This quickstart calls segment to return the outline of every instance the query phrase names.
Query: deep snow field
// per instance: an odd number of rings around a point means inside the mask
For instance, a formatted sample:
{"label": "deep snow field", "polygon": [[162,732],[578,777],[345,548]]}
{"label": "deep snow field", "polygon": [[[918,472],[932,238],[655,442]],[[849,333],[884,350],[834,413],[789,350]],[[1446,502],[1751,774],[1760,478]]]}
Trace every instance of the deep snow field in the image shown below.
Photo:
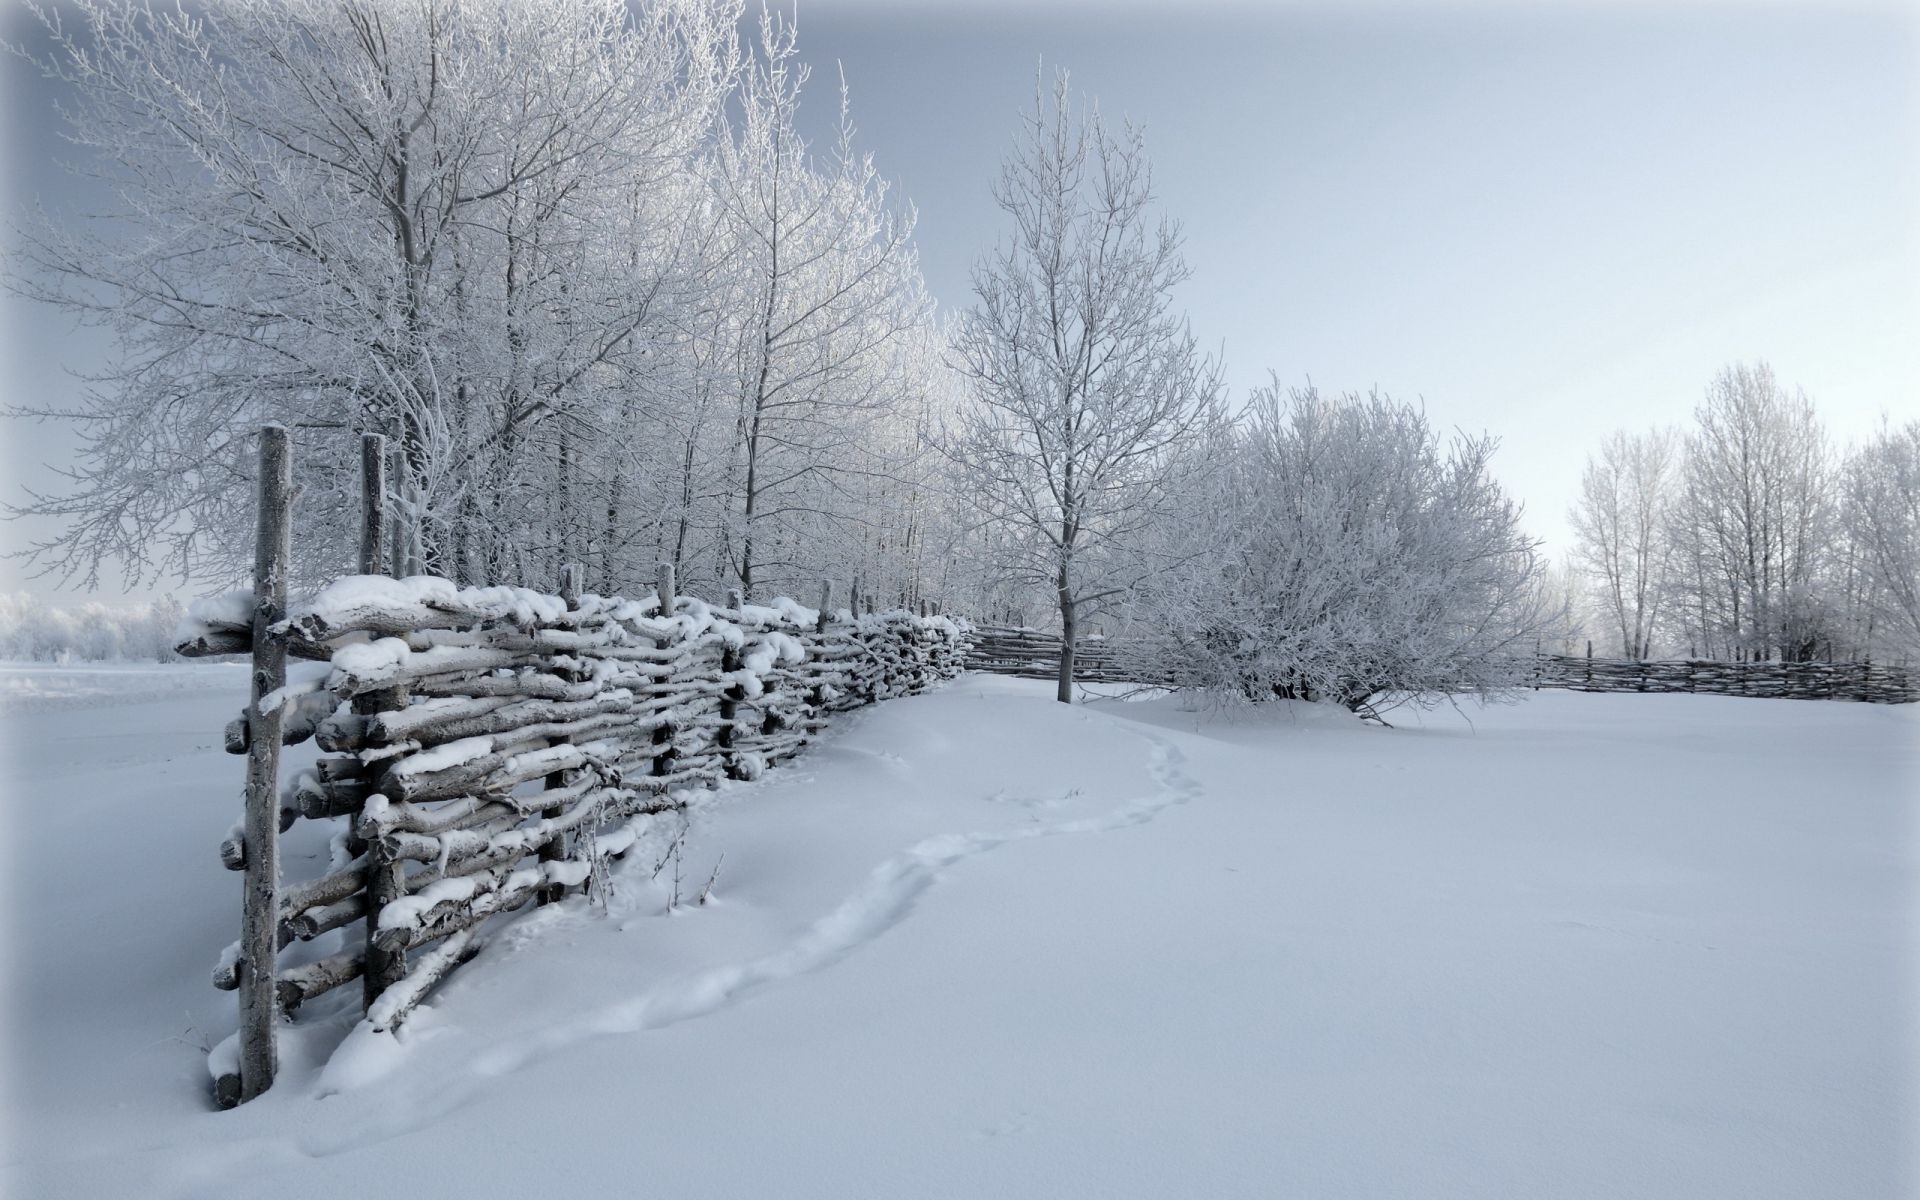
{"label": "deep snow field", "polygon": [[[375,1037],[317,1004],[283,1040],[283,1075],[267,1097],[228,1114],[209,1108],[204,1046],[232,1031],[235,1001],[208,983],[215,956],[237,933],[239,877],[220,869],[215,848],[237,814],[242,763],[220,750],[222,725],[242,703],[243,670],[216,666],[108,670],[6,669],[5,764],[7,1127],[0,1192],[19,1197],[1118,1197],[1892,1198],[1915,1185],[1919,709],[1709,697],[1539,693],[1516,705],[1389,714],[1392,730],[1313,706],[1219,713],[1171,697],[1059,707],[1041,683],[979,676],[851,716],[821,744],[761,782],[712,794],[689,831],[681,889],[691,897],[723,855],[712,904],[667,911],[668,873],[629,859],[606,913],[578,901],[520,915],[394,1039]],[[289,835],[288,876],[312,875],[325,828]]]}

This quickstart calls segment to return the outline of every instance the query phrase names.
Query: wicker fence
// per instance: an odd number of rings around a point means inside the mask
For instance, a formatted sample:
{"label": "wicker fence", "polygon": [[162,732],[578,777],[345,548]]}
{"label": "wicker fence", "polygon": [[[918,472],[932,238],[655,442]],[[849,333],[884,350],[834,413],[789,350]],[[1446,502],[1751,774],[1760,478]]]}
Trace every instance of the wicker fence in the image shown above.
{"label": "wicker fence", "polygon": [[[1059,635],[1022,627],[976,626],[972,630],[966,661],[967,670],[1049,679],[1057,677],[1061,643]],[[1140,670],[1122,657],[1123,646],[1098,637],[1081,637],[1076,644],[1075,679],[1082,682],[1138,682]]]}
{"label": "wicker fence", "polygon": [[1531,686],[1598,692],[1679,692],[1773,698],[1853,701],[1894,704],[1916,702],[1920,697],[1913,670],[1904,665],[1886,665],[1863,662],[1730,662],[1707,660],[1618,660],[1542,654],[1536,661]]}
{"label": "wicker fence", "polygon": [[[1728,662],[1703,660],[1639,661],[1540,654],[1534,661],[1516,664],[1516,678],[1535,688],[1559,688],[1598,692],[1681,692],[1756,697],[1837,700],[1898,704],[1920,701],[1920,680],[1909,666],[1851,662]],[[971,670],[1049,679],[1057,676],[1060,642],[1057,634],[1026,628],[983,626],[975,629],[965,664]],[[1150,653],[1124,640],[1082,639],[1077,646],[1075,678],[1085,682],[1128,682],[1166,685],[1176,679],[1175,673],[1156,666]]]}
{"label": "wicker fence", "polygon": [[[676,594],[671,568],[663,567],[654,594],[637,600],[579,594],[576,568],[562,596],[504,587],[461,589],[442,579],[374,574],[388,561],[379,439],[367,444],[363,570],[294,603],[286,602],[290,445],[284,428],[263,431],[257,587],[195,608],[178,646],[183,655],[251,654],[252,702],[227,731],[227,750],[248,756],[246,813],[220,852],[225,865],[244,874],[241,936],[215,966],[215,986],[240,992],[241,1026],[209,1059],[217,1103],[228,1107],[266,1091],[276,1071],[275,1027],[307,1001],[358,980],[366,1018],[376,1030],[394,1029],[445,974],[478,951],[477,933],[491,917],[597,885],[599,874],[637,844],[656,818],[684,807],[691,789],[754,776],[802,749],[835,712],[922,690],[961,671],[965,625],[924,613],[808,610],[786,599],[752,606],[733,593],[722,606]],[[331,868],[313,879],[282,880],[277,837],[302,819],[337,825]],[[313,768],[281,781],[279,748],[312,739],[325,753]],[[326,663],[326,670],[289,687],[288,658]],[[282,950],[336,934],[295,965],[281,966]]]}

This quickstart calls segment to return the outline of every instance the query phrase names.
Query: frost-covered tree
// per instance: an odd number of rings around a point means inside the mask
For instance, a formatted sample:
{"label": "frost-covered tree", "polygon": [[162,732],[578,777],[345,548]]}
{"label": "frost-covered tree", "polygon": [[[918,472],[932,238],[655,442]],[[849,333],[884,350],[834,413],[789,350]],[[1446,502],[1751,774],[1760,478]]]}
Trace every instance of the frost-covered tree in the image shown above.
{"label": "frost-covered tree", "polygon": [[80,0],[45,13],[48,47],[37,62],[73,94],[71,135],[121,201],[102,221],[51,214],[23,234],[6,280],[17,289],[113,327],[120,350],[75,411],[19,414],[77,419],[88,443],[68,485],[20,506],[62,520],[64,533],[33,551],[38,565],[89,583],[110,559],[136,580],[166,573],[217,586],[247,571],[253,430],[272,419],[297,430],[296,572],[326,578],[351,564],[359,432],[386,432],[405,452],[393,493],[428,570],[463,581],[555,586],[563,563],[580,562],[605,593],[650,587],[655,561],[673,561],[688,588],[791,588],[859,575],[870,594],[916,596],[929,517],[928,432],[945,373],[910,237],[912,223],[868,156],[855,152],[843,88],[840,138],[819,155],[795,131],[802,81],[791,25],[764,16],[758,46],[741,47],[738,0],[428,0],[403,6],[352,0],[247,0],[187,11],[144,0]]}
{"label": "frost-covered tree", "polygon": [[91,601],[77,605],[58,605],[26,593],[0,593],[0,660],[43,661],[173,660],[173,634],[185,611],[172,595],[141,604],[112,607]]}
{"label": "frost-covered tree", "polygon": [[718,153],[714,187],[729,267],[723,302],[715,306],[717,355],[734,422],[724,547],[729,570],[749,596],[765,584],[788,585],[818,539],[841,537],[859,516],[847,491],[855,477],[879,469],[876,423],[918,382],[910,377],[912,340],[932,319],[911,240],[913,214],[890,209],[887,185],[869,156],[855,152],[844,82],[838,140],[828,155],[817,155],[795,127],[807,69],[794,60],[794,28],[763,12],[758,53],[746,68],[738,97],[740,117]]}
{"label": "frost-covered tree", "polygon": [[1075,642],[1083,612],[1121,595],[1132,579],[1126,545],[1169,510],[1168,468],[1175,450],[1214,416],[1220,390],[1215,365],[1200,353],[1184,317],[1174,309],[1173,291],[1188,275],[1175,223],[1151,217],[1151,173],[1138,129],[1109,130],[1096,109],[1075,110],[1066,73],[1057,72],[1050,92],[1039,89],[993,194],[1014,229],[974,270],[975,305],[959,320],[954,353],[967,393],[951,439],[964,499],[978,506],[985,526],[982,544],[1001,579],[1050,592],[1057,605],[1063,636],[1057,698],[1070,704]]}
{"label": "frost-covered tree", "polygon": [[1589,455],[1582,477],[1580,498],[1570,513],[1578,562],[1591,574],[1599,600],[1618,639],[1618,650],[1628,658],[1643,659],[1651,656],[1664,588],[1666,508],[1679,459],[1677,437],[1671,431],[1657,430],[1635,435],[1619,431],[1607,438],[1596,453]]}
{"label": "frost-covered tree", "polygon": [[1849,453],[1842,472],[1841,523],[1845,533],[1845,556],[1859,600],[1853,622],[1855,648],[1864,655],[1886,658],[1920,656],[1920,420],[1899,425],[1885,424],[1872,438]]}
{"label": "frost-covered tree", "polygon": [[1800,391],[1787,392],[1765,364],[1730,366],[1712,381],[1689,434],[1666,523],[1673,596],[1670,609],[1681,637],[1701,654],[1749,659],[1807,659],[1820,649],[1828,633],[1822,591],[1829,539],[1833,532],[1833,470],[1827,440],[1808,398]]}
{"label": "frost-covered tree", "polygon": [[[354,430],[386,431],[405,449],[404,484],[431,566],[448,574],[535,575],[540,544],[581,526],[585,403],[646,359],[663,289],[658,230],[683,226],[676,184],[717,118],[733,74],[735,4],[568,0],[390,5],[338,0],[237,0],[201,11],[138,0],[78,0],[44,14],[53,48],[37,64],[71,89],[69,132],[82,158],[121,201],[103,220],[49,219],[22,233],[13,286],[113,328],[120,348],[76,415],[88,442],[70,490],[33,500],[30,510],[66,519],[67,535],[38,549],[40,563],[91,581],[103,559],[215,579],[237,573],[246,561],[247,435],[264,420],[281,420],[303,432],[299,547],[308,576],[342,564]],[[555,502],[529,514],[523,500],[534,492]]]}
{"label": "frost-covered tree", "polygon": [[1187,565],[1152,575],[1137,591],[1129,636],[1150,641],[1185,683],[1257,700],[1276,697],[1327,700],[1367,713],[1404,701],[1427,702],[1455,693],[1497,694],[1521,680],[1538,644],[1558,631],[1541,585],[1544,564],[1520,526],[1520,512],[1488,472],[1494,439],[1460,436],[1443,446],[1419,409],[1380,395],[1324,397],[1313,389],[1284,391],[1276,384],[1256,391],[1244,423],[1195,450],[1208,464],[1201,490],[1190,497],[1189,520],[1168,523],[1159,535]]}

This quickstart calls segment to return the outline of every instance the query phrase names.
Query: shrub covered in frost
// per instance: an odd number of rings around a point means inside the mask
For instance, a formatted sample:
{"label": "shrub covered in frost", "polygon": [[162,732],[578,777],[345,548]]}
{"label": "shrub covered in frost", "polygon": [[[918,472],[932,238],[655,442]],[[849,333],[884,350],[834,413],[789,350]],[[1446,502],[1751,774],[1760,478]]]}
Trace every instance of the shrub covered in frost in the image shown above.
{"label": "shrub covered in frost", "polygon": [[1460,692],[1492,694],[1512,684],[1543,623],[1535,545],[1519,528],[1519,510],[1488,472],[1494,439],[1461,435],[1443,444],[1418,408],[1381,395],[1324,397],[1312,389],[1284,391],[1273,385],[1257,392],[1245,420],[1202,449],[1213,466],[1188,507],[1189,517],[1165,533],[1160,567],[1135,593],[1131,630],[1186,683],[1249,698],[1329,699],[1357,709]]}
{"label": "shrub covered in frost", "polygon": [[0,659],[47,662],[84,661],[171,661],[174,657],[172,635],[183,611],[172,595],[138,605],[115,607],[96,602],[64,607],[25,593],[0,593]]}

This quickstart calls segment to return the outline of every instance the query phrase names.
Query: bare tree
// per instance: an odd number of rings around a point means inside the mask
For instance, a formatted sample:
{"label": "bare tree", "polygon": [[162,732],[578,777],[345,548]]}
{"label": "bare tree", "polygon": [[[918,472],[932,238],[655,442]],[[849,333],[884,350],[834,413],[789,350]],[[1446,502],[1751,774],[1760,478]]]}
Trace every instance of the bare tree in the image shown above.
{"label": "bare tree", "polygon": [[1784,390],[1765,364],[1730,366],[1714,379],[1696,413],[1696,427],[1686,440],[1685,455],[1668,521],[1668,537],[1674,549],[1675,614],[1693,639],[1707,650],[1747,659],[1805,659],[1814,653],[1822,639],[1821,579],[1832,523],[1832,469],[1826,437],[1804,392]]}
{"label": "bare tree", "polygon": [[1597,453],[1590,455],[1583,473],[1580,498],[1569,517],[1578,541],[1576,557],[1596,581],[1604,609],[1618,632],[1620,652],[1633,659],[1650,657],[1663,593],[1664,535],[1668,494],[1678,467],[1677,438],[1671,431],[1658,430],[1638,435],[1616,432],[1604,441]]}
{"label": "bare tree", "polygon": [[1864,627],[1857,639],[1862,651],[1870,655],[1878,644],[1903,655],[1920,654],[1920,420],[1898,426],[1884,425],[1877,435],[1848,455],[1843,474],[1843,521],[1850,560],[1858,566],[1865,595]]}
{"label": "bare tree", "polygon": [[743,75],[736,129],[720,148],[713,184],[732,268],[731,301],[717,310],[719,338],[738,405],[726,552],[743,592],[790,579],[798,549],[854,516],[849,490],[862,469],[872,469],[873,426],[912,384],[903,375],[908,343],[931,319],[911,239],[914,214],[890,209],[887,184],[868,155],[856,153],[843,80],[838,137],[829,154],[817,155],[795,126],[808,71],[794,59],[794,27],[763,11],[757,53]]}
{"label": "bare tree", "polygon": [[1163,511],[1170,493],[1163,468],[1171,451],[1215,414],[1220,391],[1216,365],[1199,352],[1187,322],[1173,310],[1173,290],[1188,276],[1175,223],[1150,220],[1151,178],[1141,133],[1131,126],[1111,134],[1095,109],[1075,112],[1066,73],[1057,71],[1050,94],[1040,89],[993,192],[1014,233],[975,268],[976,305],[960,319],[954,353],[969,392],[953,441],[965,495],[985,516],[1000,572],[1013,580],[1050,590],[1057,600],[1063,635],[1057,697],[1070,704],[1078,621],[1084,610],[1120,594],[1128,580],[1119,550]]}
{"label": "bare tree", "polygon": [[[584,511],[580,447],[591,440],[579,405],[648,352],[661,294],[660,256],[629,259],[621,233],[685,224],[671,204],[733,81],[736,3],[626,4],[619,0],[386,5],[355,0],[238,0],[202,9],[135,0],[77,0],[43,13],[53,48],[35,64],[72,90],[68,134],[120,206],[103,220],[49,218],[22,233],[9,284],[116,331],[119,352],[78,411],[31,414],[78,419],[88,442],[69,488],[25,507],[66,521],[67,535],[37,549],[40,564],[90,582],[104,558],[205,579],[234,574],[249,553],[233,497],[250,472],[244,436],[265,419],[307,428],[386,431],[405,448],[404,484],[434,568],[458,575],[463,538],[492,537],[490,573],[530,577],[529,545],[578,522],[524,519],[527,494],[564,499],[536,515],[570,517]],[[300,569],[310,576],[346,559],[338,517],[352,440],[345,432],[302,446]]]}

